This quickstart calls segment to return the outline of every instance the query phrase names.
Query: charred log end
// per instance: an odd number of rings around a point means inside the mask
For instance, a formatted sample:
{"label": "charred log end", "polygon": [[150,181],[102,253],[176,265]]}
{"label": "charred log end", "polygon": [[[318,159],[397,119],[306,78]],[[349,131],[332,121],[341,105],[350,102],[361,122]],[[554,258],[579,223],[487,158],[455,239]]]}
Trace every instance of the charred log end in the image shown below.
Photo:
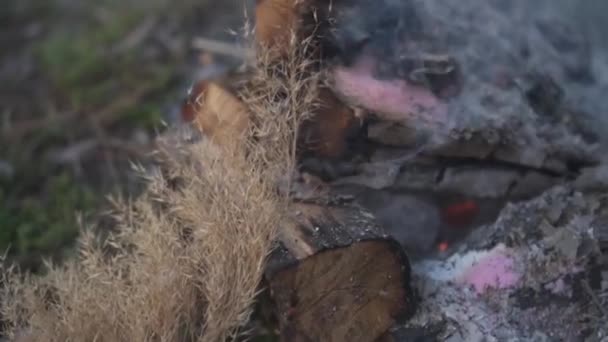
{"label": "charred log end", "polygon": [[357,134],[361,127],[361,121],[356,118],[353,110],[342,102],[328,89],[321,89],[319,96],[319,106],[311,118],[303,123],[299,134],[301,141],[300,143],[301,149],[305,153],[311,153],[318,157],[325,158],[338,159],[344,157],[348,150],[348,143],[349,139]]}
{"label": "charred log end", "polygon": [[382,234],[371,222],[373,217],[356,208],[345,208],[308,206],[302,208],[299,223],[289,227],[281,233],[281,247],[271,256],[266,273],[266,279],[274,304],[282,341],[375,341],[396,323],[411,316],[415,309],[414,295],[410,287],[410,268],[408,259],[400,245],[393,239]]}
{"label": "charred log end", "polygon": [[372,240],[355,243],[350,246],[322,251],[277,273],[268,281],[275,304],[280,326],[282,341],[374,341],[394,325],[398,319],[411,314],[414,308],[411,291],[409,287],[409,268],[403,255],[389,240]]}

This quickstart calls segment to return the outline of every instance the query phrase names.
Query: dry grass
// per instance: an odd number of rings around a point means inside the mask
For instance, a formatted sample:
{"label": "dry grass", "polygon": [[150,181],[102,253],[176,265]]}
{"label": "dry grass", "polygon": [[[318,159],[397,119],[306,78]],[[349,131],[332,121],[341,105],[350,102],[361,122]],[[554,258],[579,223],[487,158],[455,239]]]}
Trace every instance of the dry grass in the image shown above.
{"label": "dry grass", "polygon": [[170,151],[159,151],[165,166],[164,171],[146,175],[149,189],[133,202],[118,201],[116,208],[117,229],[104,242],[85,230],[80,239],[80,257],[61,266],[50,266],[45,276],[36,277],[5,269],[0,298],[5,329],[10,337],[30,341],[221,341],[238,337],[251,314],[265,262],[277,229],[286,218],[289,199],[277,191],[277,182],[294,170],[297,127],[314,107],[317,81],[308,71],[310,65],[300,44],[282,63],[270,65],[267,59],[260,57],[251,83],[240,96],[251,109],[253,123],[248,134],[246,153],[238,155],[204,141],[189,145],[171,146]]}

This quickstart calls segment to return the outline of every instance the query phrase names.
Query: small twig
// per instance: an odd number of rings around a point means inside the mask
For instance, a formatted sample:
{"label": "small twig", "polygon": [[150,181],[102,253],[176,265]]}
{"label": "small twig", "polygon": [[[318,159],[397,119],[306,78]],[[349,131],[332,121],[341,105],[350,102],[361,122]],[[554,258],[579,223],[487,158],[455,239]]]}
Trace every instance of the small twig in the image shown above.
{"label": "small twig", "polygon": [[93,139],[87,139],[75,143],[57,152],[50,155],[49,158],[53,163],[62,164],[71,164],[79,162],[83,157],[96,148],[99,144],[97,140]]}
{"label": "small twig", "polygon": [[192,40],[192,46],[194,49],[201,50],[213,53],[237,58],[247,60],[253,59],[255,55],[254,51],[251,49],[233,44],[206,38],[199,37]]}
{"label": "small twig", "polygon": [[137,26],[134,30],[127,34],[125,38],[112,48],[112,52],[116,53],[120,53],[129,50],[133,49],[139,46],[149,37],[157,23],[157,17],[148,17],[143,23]]}
{"label": "small twig", "polygon": [[155,88],[152,86],[144,86],[137,89],[135,89],[131,92],[111,103],[98,112],[91,114],[102,127],[109,126],[113,124],[124,116],[123,110],[135,105],[147,94]]}
{"label": "small twig", "polygon": [[106,138],[101,144],[102,147],[108,148],[120,151],[138,157],[144,158],[147,156],[152,154],[154,150],[154,146],[144,146],[119,139],[115,138]]}
{"label": "small twig", "polygon": [[[111,153],[105,149],[103,149],[102,152],[105,163],[106,162],[108,173],[110,177],[114,182],[118,182],[119,177],[119,173],[117,168],[114,162],[114,159]],[[94,116],[90,116],[89,119],[92,128],[100,143],[106,143],[108,137],[105,131],[99,121],[100,118]]]}
{"label": "small twig", "polygon": [[[31,133],[48,127],[55,126],[59,124],[68,125],[68,123],[81,117],[81,112],[70,112],[59,116],[53,116],[29,120],[14,124],[10,127],[10,131],[5,134],[3,138],[8,141],[13,141],[18,140]],[[96,118],[97,122],[103,126],[111,125],[123,116],[122,109],[129,107],[135,104],[152,89],[151,85],[146,87],[142,87],[114,101],[107,106],[98,111],[89,114]]]}
{"label": "small twig", "polygon": [[597,296],[593,291],[589,284],[586,280],[582,280],[581,283],[584,289],[587,293],[602,315],[604,317],[608,318],[608,312],[603,306],[600,300]]}
{"label": "small twig", "polygon": [[[75,143],[49,156],[51,161],[58,164],[67,164],[76,163],[83,159],[86,155],[99,148],[103,148],[121,151],[127,154],[135,156],[139,158],[151,153],[154,148],[143,146],[119,139],[108,137],[105,135],[97,138],[83,140]],[[2,174],[4,165],[2,160],[0,160],[0,174]]]}
{"label": "small twig", "polygon": [[44,128],[50,126],[65,122],[70,121],[78,117],[78,113],[74,112],[70,112],[59,116],[45,117],[44,118],[27,120],[17,123],[13,123],[9,129],[4,136],[4,139],[9,140],[18,140],[31,132],[39,130]]}

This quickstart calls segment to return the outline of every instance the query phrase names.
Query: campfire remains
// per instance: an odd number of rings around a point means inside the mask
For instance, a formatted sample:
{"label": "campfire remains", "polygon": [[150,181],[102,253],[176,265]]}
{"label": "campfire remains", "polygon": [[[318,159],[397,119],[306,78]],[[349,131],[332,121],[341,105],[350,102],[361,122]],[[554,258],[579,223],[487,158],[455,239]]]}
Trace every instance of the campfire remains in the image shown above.
{"label": "campfire remains", "polygon": [[[256,6],[256,46],[270,62],[263,67],[280,69],[295,45],[314,61],[306,71],[320,74],[317,111],[299,129],[299,172],[279,187],[293,195],[293,222],[281,228],[279,242],[267,265],[266,282],[273,300],[283,341],[375,341],[585,340],[598,342],[608,337],[608,229],[606,197],[608,174],[603,158],[607,123],[602,91],[608,88],[608,74],[590,42],[549,9],[537,14],[526,13],[525,1],[469,1],[454,3],[436,0],[332,1],[262,0]],[[239,87],[247,83],[247,73],[241,82],[201,81],[185,110],[197,113],[194,121],[204,134],[218,143],[238,150],[248,122],[248,109],[238,96]]]}

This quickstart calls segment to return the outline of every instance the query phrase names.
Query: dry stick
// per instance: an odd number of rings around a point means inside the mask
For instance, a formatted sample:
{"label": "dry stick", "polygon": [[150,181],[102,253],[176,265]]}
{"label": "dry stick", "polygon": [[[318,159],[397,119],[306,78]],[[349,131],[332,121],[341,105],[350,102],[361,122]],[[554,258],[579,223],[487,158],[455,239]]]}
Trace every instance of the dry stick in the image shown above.
{"label": "dry stick", "polygon": [[587,280],[582,280],[581,283],[582,284],[584,289],[587,293],[592,301],[597,307],[603,317],[608,317],[608,312],[603,306],[600,300],[597,296],[593,291]]}
{"label": "dry stick", "polygon": [[[89,114],[96,117],[98,122],[103,125],[110,125],[122,117],[121,110],[134,105],[153,88],[150,86],[139,88],[115,101],[98,111]],[[71,121],[80,118],[80,112],[72,112],[56,117],[47,117],[33,120],[29,120],[12,126],[10,130],[4,137],[7,141],[19,140],[24,136],[32,132],[43,129],[46,127],[59,124],[66,124]]]}
{"label": "dry stick", "polygon": [[20,123],[11,125],[10,131],[6,132],[3,139],[10,140],[17,140],[31,132],[38,130],[51,125],[66,122],[71,120],[77,118],[79,113],[75,112],[71,112],[59,116],[47,117],[40,119],[33,119],[24,121]]}
{"label": "dry stick", "polygon": [[79,141],[61,150],[57,153],[52,155],[52,161],[59,164],[65,164],[83,159],[85,156],[98,148],[105,148],[119,151],[123,153],[137,157],[144,157],[152,153],[153,149],[133,143],[129,141],[104,136],[103,138],[91,138]]}
{"label": "dry stick", "polygon": [[[105,161],[110,178],[115,182],[119,179],[118,171],[111,154],[105,148],[102,151],[104,161]],[[97,137],[98,141],[105,142],[107,138],[107,134],[101,123],[99,122],[99,118],[96,116],[89,116],[88,120],[92,128],[94,133]]]}
{"label": "dry stick", "polygon": [[[149,86],[147,87],[139,88],[136,93],[121,98],[101,113],[89,116],[89,122],[102,146],[111,146],[111,141],[104,127],[110,125],[122,117],[121,108],[126,108],[136,104],[140,99],[153,88]],[[112,156],[108,151],[104,151],[104,158],[106,161],[111,177],[116,181],[119,177],[119,173]]]}
{"label": "dry stick", "polygon": [[251,49],[233,44],[216,40],[205,38],[199,37],[192,40],[192,46],[194,49],[201,50],[217,54],[222,55],[238,58],[238,59],[253,60],[255,57],[255,52]]}

